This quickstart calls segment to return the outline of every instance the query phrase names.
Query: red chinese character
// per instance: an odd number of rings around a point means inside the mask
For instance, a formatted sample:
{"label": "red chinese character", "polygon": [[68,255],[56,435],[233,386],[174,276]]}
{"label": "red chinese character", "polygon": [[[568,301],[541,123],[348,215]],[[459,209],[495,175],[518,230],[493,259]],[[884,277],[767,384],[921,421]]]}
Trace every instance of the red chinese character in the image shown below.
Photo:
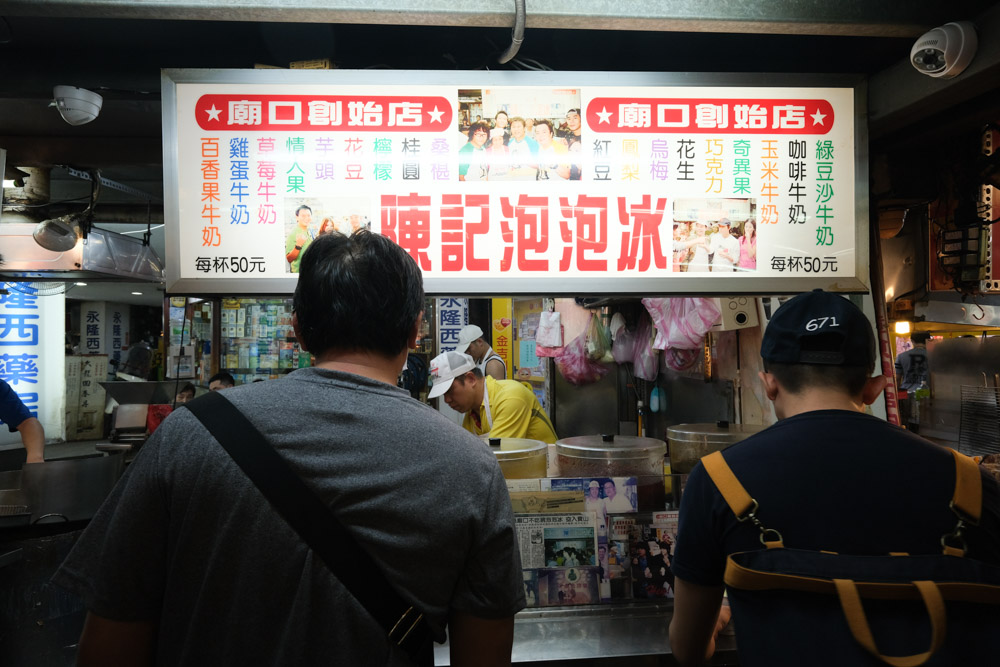
{"label": "red chinese character", "polygon": [[383,234],[407,251],[414,259],[423,271],[432,270],[431,262],[426,252],[430,245],[430,197],[412,193],[408,196],[382,195],[381,200],[381,224]]}
{"label": "red chinese character", "polygon": [[[441,212],[442,230],[442,269],[446,271],[460,271],[464,269],[475,271],[489,271],[489,263],[487,259],[476,258],[473,253],[475,236],[488,234],[489,228],[489,195],[466,195],[464,207],[462,203],[462,195],[443,195]],[[479,209],[479,222],[469,222],[465,220],[466,207]]]}
{"label": "red chinese character", "polygon": [[[501,197],[501,213],[504,218],[501,222],[502,237],[506,246],[501,264],[501,271],[510,271],[515,245],[518,252],[517,267],[519,271],[548,271],[548,259],[528,259],[527,252],[543,254],[548,248],[548,197],[520,195],[515,208],[508,197]],[[516,230],[511,224],[510,218],[516,218]]]}
{"label": "red chinese character", "polygon": [[[577,250],[576,268],[581,271],[605,272],[607,268],[607,260],[589,258],[585,256],[591,252],[600,254],[607,250],[607,198],[580,195],[575,206],[570,206],[568,197],[560,197],[561,214],[565,219],[560,222],[561,237],[565,246],[558,270],[565,271],[571,266],[575,237],[575,246]],[[575,218],[575,228],[570,222]]]}
{"label": "red chinese character", "polygon": [[622,233],[620,251],[617,266],[618,271],[636,268],[638,262],[638,271],[646,271],[649,267],[652,258],[656,268],[665,269],[667,265],[659,235],[659,226],[662,221],[666,199],[658,197],[655,211],[651,209],[651,195],[644,195],[641,203],[631,208],[631,215],[626,209],[626,201],[624,197],[618,197],[619,220],[625,229]]}

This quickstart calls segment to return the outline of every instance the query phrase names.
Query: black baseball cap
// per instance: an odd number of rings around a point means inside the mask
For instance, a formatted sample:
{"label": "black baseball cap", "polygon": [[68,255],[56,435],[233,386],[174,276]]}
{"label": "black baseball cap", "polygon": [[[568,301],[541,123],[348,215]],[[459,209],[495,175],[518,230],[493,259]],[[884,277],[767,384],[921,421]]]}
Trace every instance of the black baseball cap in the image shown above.
{"label": "black baseball cap", "polygon": [[760,354],[765,361],[786,364],[808,364],[864,367],[870,371],[875,367],[875,340],[871,325],[865,315],[849,300],[837,294],[818,290],[801,294],[782,304],[772,317],[764,332]]}

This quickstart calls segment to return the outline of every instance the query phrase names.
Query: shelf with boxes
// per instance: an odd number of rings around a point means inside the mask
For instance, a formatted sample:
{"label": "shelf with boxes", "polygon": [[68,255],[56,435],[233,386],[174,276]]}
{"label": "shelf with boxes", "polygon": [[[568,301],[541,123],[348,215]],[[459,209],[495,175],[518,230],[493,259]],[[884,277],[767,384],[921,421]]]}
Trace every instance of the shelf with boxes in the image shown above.
{"label": "shelf with boxes", "polygon": [[301,350],[295,338],[291,322],[291,300],[271,298],[223,299],[220,312],[220,334],[219,367],[233,375],[239,385],[259,379],[276,378],[297,368],[312,366],[312,358],[309,353]]}

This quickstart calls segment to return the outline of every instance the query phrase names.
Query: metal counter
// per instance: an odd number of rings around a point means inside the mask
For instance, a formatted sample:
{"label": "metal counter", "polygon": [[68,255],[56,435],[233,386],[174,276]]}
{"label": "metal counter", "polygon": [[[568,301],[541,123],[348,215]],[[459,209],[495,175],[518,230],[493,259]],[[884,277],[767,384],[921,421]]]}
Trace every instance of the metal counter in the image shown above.
{"label": "metal counter", "polygon": [[[672,601],[662,602],[623,603],[542,609],[529,609],[516,614],[515,621],[512,663],[544,663],[549,667],[555,667],[563,663],[567,665],[628,665],[632,667],[647,665],[675,665],[667,632],[672,614]],[[735,638],[729,635],[720,635],[711,665],[737,665]],[[450,665],[449,646],[435,644],[435,665]]]}

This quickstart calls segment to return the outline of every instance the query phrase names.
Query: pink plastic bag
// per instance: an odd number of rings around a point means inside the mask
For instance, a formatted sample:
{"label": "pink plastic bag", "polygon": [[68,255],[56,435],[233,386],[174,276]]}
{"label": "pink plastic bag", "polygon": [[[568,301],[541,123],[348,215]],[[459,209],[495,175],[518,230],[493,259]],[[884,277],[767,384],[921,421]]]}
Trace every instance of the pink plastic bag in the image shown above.
{"label": "pink plastic bag", "polygon": [[635,346],[633,358],[633,368],[635,376],[650,381],[655,381],[659,371],[659,353],[652,345],[652,323],[650,318],[646,316],[640,316],[635,336]]}
{"label": "pink plastic bag", "polygon": [[630,363],[634,360],[637,344],[636,331],[622,327],[614,338],[612,349],[613,358],[618,363]]}
{"label": "pink plastic bag", "polygon": [[720,312],[714,300],[706,298],[674,298],[660,299],[647,298],[641,300],[652,318],[658,331],[654,346],[659,349],[699,349],[702,345],[705,335],[720,316]]}
{"label": "pink plastic bag", "polygon": [[588,357],[587,348],[587,332],[585,331],[563,348],[563,353],[555,359],[559,371],[568,382],[575,385],[582,385],[596,382],[606,374],[609,369],[601,363],[592,360]]}

